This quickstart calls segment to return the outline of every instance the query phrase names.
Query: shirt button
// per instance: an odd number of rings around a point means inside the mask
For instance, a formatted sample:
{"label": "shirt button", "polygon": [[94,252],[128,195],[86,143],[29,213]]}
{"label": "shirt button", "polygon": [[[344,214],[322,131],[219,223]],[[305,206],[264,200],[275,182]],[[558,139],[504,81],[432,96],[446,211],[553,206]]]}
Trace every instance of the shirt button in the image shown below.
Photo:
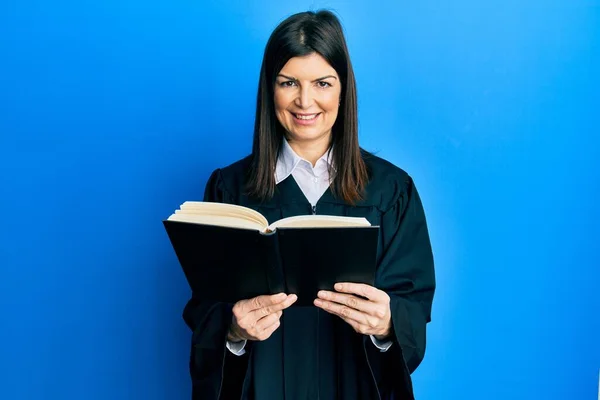
{"label": "shirt button", "polygon": [[313,178],[313,179],[315,183],[318,182],[318,178],[314,177],[316,178]]}

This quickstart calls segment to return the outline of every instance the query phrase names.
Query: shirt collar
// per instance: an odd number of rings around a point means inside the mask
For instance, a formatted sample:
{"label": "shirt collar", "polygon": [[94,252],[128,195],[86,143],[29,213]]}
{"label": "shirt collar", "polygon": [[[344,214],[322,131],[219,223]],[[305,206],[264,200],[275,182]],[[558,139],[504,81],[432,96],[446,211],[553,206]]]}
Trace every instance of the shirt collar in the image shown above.
{"label": "shirt collar", "polygon": [[[283,139],[283,144],[278,157],[276,165],[275,178],[276,176],[276,184],[278,184],[287,178],[297,168],[300,163],[306,163],[312,167],[312,164],[298,155],[292,148],[286,139]],[[325,162],[328,167],[333,167],[333,156],[332,151],[331,147],[325,154],[318,159],[315,165],[319,165],[319,163]]]}

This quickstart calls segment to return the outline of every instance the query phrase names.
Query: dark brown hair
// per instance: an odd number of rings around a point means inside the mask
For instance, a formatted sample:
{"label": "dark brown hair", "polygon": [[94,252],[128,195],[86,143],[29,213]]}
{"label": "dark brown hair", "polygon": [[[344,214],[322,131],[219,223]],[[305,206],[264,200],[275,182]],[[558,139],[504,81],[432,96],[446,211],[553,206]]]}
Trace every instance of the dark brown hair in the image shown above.
{"label": "dark brown hair", "polygon": [[332,190],[335,196],[339,197],[352,204],[360,200],[368,179],[367,169],[361,154],[358,139],[357,97],[355,79],[342,27],[337,17],[329,11],[322,10],[317,12],[303,12],[291,16],[278,25],[271,35],[265,49],[260,73],[252,154],[252,164],[248,185],[250,194],[264,200],[272,197],[275,189],[275,173],[276,163],[286,132],[275,115],[274,98],[274,86],[277,75],[291,58],[304,56],[317,52],[337,71],[342,87],[340,110],[332,129],[332,160],[336,170]]}

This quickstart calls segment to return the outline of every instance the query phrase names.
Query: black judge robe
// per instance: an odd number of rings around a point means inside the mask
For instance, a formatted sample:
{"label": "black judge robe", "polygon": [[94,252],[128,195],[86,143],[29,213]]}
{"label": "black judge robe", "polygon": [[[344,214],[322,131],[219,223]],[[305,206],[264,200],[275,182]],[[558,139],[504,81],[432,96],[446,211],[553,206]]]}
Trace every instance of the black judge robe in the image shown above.
{"label": "black judge robe", "polygon": [[285,217],[316,213],[321,214],[364,217],[380,228],[375,286],[389,294],[393,329],[391,339],[393,343],[387,352],[380,352],[368,336],[356,333],[344,320],[315,307],[291,307],[283,312],[280,327],[264,342],[247,342],[245,356],[236,356],[226,349],[226,337],[232,318],[232,304],[201,302],[192,295],[183,312],[183,318],[193,332],[190,360],[193,400],[239,399],[272,400],[328,400],[332,399],[355,400],[393,399],[404,400],[414,399],[411,376],[424,357],[426,338],[426,325],[429,321],[435,286],[433,257],[422,203],[411,177],[404,171],[379,157],[362,152],[370,174],[365,199],[351,207],[327,190],[313,209],[292,176],[279,183],[273,199],[261,203],[245,194],[245,178],[250,165],[250,157],[213,172],[206,186],[204,200],[242,205],[256,210],[264,215],[270,223]]}

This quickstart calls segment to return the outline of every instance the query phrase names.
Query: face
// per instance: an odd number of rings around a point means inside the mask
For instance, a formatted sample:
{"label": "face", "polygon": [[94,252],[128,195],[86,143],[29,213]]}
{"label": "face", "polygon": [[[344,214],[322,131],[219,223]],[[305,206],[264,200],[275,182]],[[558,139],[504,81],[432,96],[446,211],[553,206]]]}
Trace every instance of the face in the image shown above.
{"label": "face", "polygon": [[276,79],[274,91],[275,110],[278,120],[288,133],[290,140],[299,142],[327,140],[331,136],[331,131],[338,114],[341,92],[341,84],[338,74],[324,58],[316,52],[307,56],[291,58],[283,67]]}

